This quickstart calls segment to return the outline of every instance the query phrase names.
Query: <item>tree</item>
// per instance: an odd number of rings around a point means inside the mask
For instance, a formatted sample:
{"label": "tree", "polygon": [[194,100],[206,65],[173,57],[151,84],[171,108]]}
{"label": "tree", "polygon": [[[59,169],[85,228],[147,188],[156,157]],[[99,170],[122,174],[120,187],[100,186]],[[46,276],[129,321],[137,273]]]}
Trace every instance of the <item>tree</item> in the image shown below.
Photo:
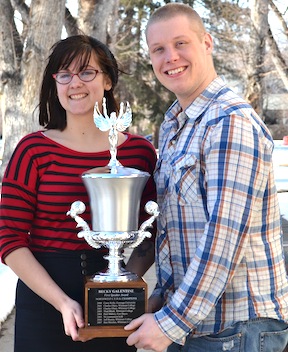
{"label": "tree", "polygon": [[[279,93],[287,91],[288,72],[287,65],[287,41],[281,44],[280,37],[288,38],[287,23],[284,19],[284,15],[288,8],[284,1],[270,0],[248,0],[240,2],[236,0],[225,1],[213,0],[201,0],[205,7],[204,18],[207,28],[213,34],[215,46],[214,59],[218,73],[226,76],[238,92],[244,96],[267,123],[278,123],[281,119],[282,112],[273,112],[273,119],[270,118],[271,113],[268,114],[267,108],[271,93]],[[283,30],[280,36],[276,34],[274,29],[281,24]],[[282,3],[282,13],[275,5]],[[276,15],[271,22],[270,18],[273,11]],[[282,134],[286,131],[282,129]]]}

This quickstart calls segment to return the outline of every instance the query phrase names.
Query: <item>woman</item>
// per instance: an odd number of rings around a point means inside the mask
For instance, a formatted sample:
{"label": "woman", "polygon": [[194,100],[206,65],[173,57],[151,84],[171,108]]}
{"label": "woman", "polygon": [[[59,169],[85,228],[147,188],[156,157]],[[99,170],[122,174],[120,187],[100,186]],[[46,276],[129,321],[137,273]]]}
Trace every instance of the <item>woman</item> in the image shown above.
{"label": "woman", "polygon": [[[95,102],[102,106],[103,97],[106,97],[108,113],[119,110],[113,92],[118,80],[118,65],[113,55],[105,45],[92,37],[79,35],[57,42],[53,47],[44,75],[40,94],[39,115],[39,122],[46,129],[28,135],[19,142],[7,167],[2,185],[1,217],[0,224],[0,253],[2,260],[19,276],[16,297],[15,352],[46,352],[100,351],[104,348],[108,351],[134,351],[126,343],[126,338],[99,338],[84,342],[79,341],[78,329],[84,326],[83,309],[83,277],[105,268],[108,264],[102,257],[108,251],[104,249],[94,250],[84,240],[77,237],[76,222],[65,214],[75,200],[81,200],[89,207],[83,216],[91,225],[88,195],[80,176],[83,172],[95,167],[106,166],[110,159],[108,132],[102,132],[94,125],[93,112]],[[123,166],[128,166],[152,173],[156,162],[156,155],[153,146],[143,138],[126,133],[119,133],[118,140],[117,158]],[[132,254],[126,268],[142,276],[153,262],[154,248],[153,240],[144,242]],[[146,201],[155,199],[155,186],[151,176],[144,190],[141,202],[140,223],[149,216],[143,211]],[[141,256],[136,254],[141,250]]]}

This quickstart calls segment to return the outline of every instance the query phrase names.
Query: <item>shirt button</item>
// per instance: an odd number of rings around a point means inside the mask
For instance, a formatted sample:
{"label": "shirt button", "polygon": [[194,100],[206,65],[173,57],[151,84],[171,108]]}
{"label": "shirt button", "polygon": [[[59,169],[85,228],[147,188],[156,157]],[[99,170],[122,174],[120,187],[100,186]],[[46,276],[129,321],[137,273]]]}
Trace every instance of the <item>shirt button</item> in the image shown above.
{"label": "shirt button", "polygon": [[87,262],[86,261],[82,261],[81,263],[81,267],[84,268],[87,266]]}
{"label": "shirt button", "polygon": [[172,140],[171,143],[173,145],[177,144],[176,143],[176,140]]}
{"label": "shirt button", "polygon": [[161,230],[161,234],[164,234],[166,232],[163,230]]}
{"label": "shirt button", "polygon": [[85,269],[83,269],[82,272],[83,275],[87,275],[87,270]]}
{"label": "shirt button", "polygon": [[87,255],[84,253],[83,252],[80,256],[80,257],[82,260],[86,260],[87,259]]}

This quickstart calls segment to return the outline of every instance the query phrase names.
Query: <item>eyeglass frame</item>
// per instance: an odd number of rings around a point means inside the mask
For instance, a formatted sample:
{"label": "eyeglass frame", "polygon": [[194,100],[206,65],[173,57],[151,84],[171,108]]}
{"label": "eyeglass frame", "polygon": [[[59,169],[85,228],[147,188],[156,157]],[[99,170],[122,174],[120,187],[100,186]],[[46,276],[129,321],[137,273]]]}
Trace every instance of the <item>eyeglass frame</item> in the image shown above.
{"label": "eyeglass frame", "polygon": [[[65,85],[70,84],[74,76],[78,76],[79,79],[83,82],[90,82],[94,80],[100,72],[101,73],[105,73],[104,71],[96,69],[91,69],[85,68],[87,69],[82,70],[77,73],[68,72],[62,72],[64,73],[69,74],[71,78],[69,82],[65,83],[62,83],[57,80],[57,75],[63,71],[60,71],[56,73],[52,74],[52,76],[58,84]],[[82,79],[81,78],[79,75],[81,72],[85,72],[86,71],[93,71],[95,72],[95,76],[90,80],[86,81]]]}

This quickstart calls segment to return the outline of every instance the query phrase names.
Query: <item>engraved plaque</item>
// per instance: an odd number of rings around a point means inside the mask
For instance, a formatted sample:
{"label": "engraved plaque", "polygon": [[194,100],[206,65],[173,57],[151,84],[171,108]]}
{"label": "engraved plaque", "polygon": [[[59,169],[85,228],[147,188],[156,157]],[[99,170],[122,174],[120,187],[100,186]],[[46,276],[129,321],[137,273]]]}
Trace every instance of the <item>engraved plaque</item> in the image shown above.
{"label": "engraved plaque", "polygon": [[120,288],[115,286],[110,288],[88,288],[88,325],[91,326],[104,325],[102,326],[113,325],[124,326],[131,322],[134,319],[145,313],[145,291],[144,287],[132,287]]}

